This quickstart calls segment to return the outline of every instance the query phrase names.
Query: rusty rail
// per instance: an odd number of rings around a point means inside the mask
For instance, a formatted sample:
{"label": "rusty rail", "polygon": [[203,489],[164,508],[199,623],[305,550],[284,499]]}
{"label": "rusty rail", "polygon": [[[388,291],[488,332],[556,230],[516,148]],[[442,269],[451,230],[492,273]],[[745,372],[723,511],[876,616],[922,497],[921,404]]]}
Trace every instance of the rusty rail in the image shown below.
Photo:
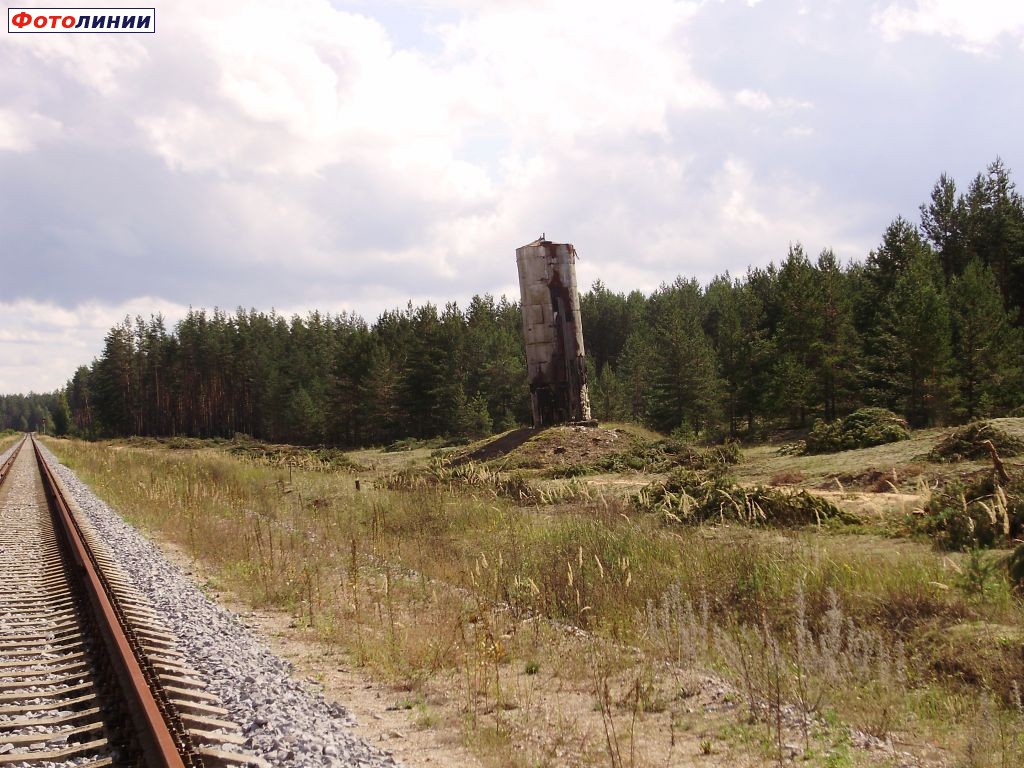
{"label": "rusty rail", "polygon": [[0,467],[0,485],[1,487],[21,449],[24,445],[28,437],[24,437],[8,458]]}
{"label": "rusty rail", "polygon": [[202,766],[202,759],[195,751],[170,702],[160,686],[152,667],[145,658],[141,645],[119,604],[116,596],[84,538],[82,531],[54,475],[33,437],[32,442],[59,536],[65,542],[69,558],[70,572],[78,576],[122,694],[145,765],[149,768],[184,768],[188,766]]}

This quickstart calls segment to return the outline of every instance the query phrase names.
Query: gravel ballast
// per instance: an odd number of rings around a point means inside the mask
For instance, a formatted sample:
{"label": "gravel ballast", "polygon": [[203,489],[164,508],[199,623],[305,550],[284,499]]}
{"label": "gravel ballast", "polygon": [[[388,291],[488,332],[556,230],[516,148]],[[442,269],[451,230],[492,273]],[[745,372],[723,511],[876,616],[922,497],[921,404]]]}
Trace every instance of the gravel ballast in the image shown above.
{"label": "gravel ballast", "polygon": [[353,720],[344,708],[328,701],[309,684],[293,678],[291,664],[269,651],[232,612],[210,601],[183,572],[165,559],[161,552],[100,499],[46,448],[41,447],[69,493],[100,532],[137,588],[149,598],[168,626],[179,638],[179,647],[193,667],[205,677],[210,690],[244,730],[250,750],[274,765],[304,767],[343,766],[366,766],[374,768],[400,765],[389,754],[370,745],[351,732]]}

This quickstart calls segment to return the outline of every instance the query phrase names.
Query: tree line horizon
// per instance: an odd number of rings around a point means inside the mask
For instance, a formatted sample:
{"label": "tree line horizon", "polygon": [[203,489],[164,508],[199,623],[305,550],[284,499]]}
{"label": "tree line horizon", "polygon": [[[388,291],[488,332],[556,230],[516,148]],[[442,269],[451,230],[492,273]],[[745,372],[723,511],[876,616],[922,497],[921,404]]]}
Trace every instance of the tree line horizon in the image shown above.
{"label": "tree line horizon", "polygon": [[[914,428],[1019,412],[1024,401],[1024,203],[1005,164],[997,158],[961,192],[945,173],[936,182],[916,224],[897,216],[865,259],[841,265],[829,248],[812,258],[797,242],[779,264],[749,268],[742,277],[721,274],[706,284],[680,276],[649,294],[611,292],[598,280],[580,298],[591,404],[598,421],[634,420],[661,431],[703,438],[752,437],[769,428],[810,426],[815,418],[833,420],[863,406],[882,406],[903,415]],[[127,318],[108,331],[100,357],[76,370],[66,386],[55,393],[0,396],[0,428],[51,430],[91,438],[131,436],[230,437],[238,433],[273,442],[351,446],[386,444],[402,438],[475,438],[531,422],[519,304],[487,295],[473,297],[466,308],[428,304],[386,311],[371,325],[355,314],[284,316],[252,310],[192,310],[169,331],[162,316]]]}

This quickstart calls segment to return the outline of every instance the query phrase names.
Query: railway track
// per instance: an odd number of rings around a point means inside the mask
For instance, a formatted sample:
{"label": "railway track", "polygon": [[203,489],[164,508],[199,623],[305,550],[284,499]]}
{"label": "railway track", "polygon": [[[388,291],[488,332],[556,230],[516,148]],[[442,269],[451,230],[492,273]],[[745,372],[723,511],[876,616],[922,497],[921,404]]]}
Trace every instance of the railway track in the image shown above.
{"label": "railway track", "polygon": [[87,519],[69,499],[32,437],[25,437],[0,467],[0,766],[87,766],[91,768],[130,766],[177,768],[265,766],[263,761],[246,753],[243,735],[178,650],[176,639],[163,625],[149,602],[135,590]]}

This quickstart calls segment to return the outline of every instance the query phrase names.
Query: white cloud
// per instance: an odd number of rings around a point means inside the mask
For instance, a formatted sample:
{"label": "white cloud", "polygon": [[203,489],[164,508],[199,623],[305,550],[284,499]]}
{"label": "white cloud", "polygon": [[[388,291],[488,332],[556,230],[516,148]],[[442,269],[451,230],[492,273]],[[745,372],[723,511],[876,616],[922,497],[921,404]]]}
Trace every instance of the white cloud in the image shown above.
{"label": "white cloud", "polygon": [[[884,44],[909,34],[947,35],[963,44],[994,44],[1004,32],[1021,33],[1020,12],[983,2],[974,17],[949,2],[886,2],[871,22],[871,4],[777,0],[773,3],[646,0],[629,5],[560,0],[387,2],[232,0],[167,0],[156,36],[15,36],[0,52],[0,186],[6,194],[0,221],[10,259],[1,284],[0,389],[51,388],[98,351],[103,335],[124,313],[183,312],[186,305],[355,309],[371,320],[386,307],[515,288],[514,248],[542,233],[577,244],[581,286],[600,276],[613,290],[648,289],[681,273],[704,277],[783,257],[788,242],[802,240],[810,252],[832,245],[842,257],[862,256],[894,214],[912,215],[936,175],[946,167],[945,147],[1013,161],[1015,104],[977,92],[973,121],[949,121],[948,90],[940,85],[951,46],[940,38],[912,47]],[[1007,65],[984,84],[1002,94],[1013,68]],[[920,125],[942,126],[943,148]],[[974,59],[954,63],[966,81]]]}
{"label": "white cloud", "polygon": [[[166,104],[156,103],[138,121],[168,163],[183,170],[228,173],[254,170],[279,174],[311,174],[337,161],[400,160],[398,152],[411,143],[426,154],[434,144],[457,139],[445,117],[439,77],[417,54],[394,50],[382,25],[363,16],[336,10],[323,0],[297,0],[286,12],[279,3],[261,2],[192,3],[185,30],[209,67],[193,74],[196,80],[181,98]],[[211,79],[216,93],[210,94],[201,81]]]}
{"label": "white cloud", "polygon": [[686,48],[678,36],[699,9],[699,4],[651,0],[640,9],[632,6],[586,2],[543,2],[496,7],[441,30],[448,58],[455,62],[454,72],[466,87],[465,110],[500,118],[516,136],[533,138],[542,133],[546,142],[554,138],[603,133],[639,132],[664,133],[666,112],[673,109],[701,109],[720,106],[723,100],[715,88],[694,73]]}
{"label": "white cloud", "polygon": [[70,78],[105,96],[110,97],[118,93],[123,79],[143,66],[149,57],[147,46],[131,35],[88,34],[84,35],[47,34],[43,35],[18,35],[8,42],[12,49],[23,57],[30,57],[42,62],[55,65],[61,74]]}
{"label": "white cloud", "polygon": [[1003,35],[1024,38],[1024,4],[1002,0],[907,0],[892,3],[873,14],[872,21],[881,30],[884,40],[897,41],[909,34],[933,35],[955,39],[966,50],[976,53],[987,52]]}
{"label": "white cloud", "polygon": [[26,152],[32,150],[41,143],[53,139],[61,132],[62,126],[60,122],[35,112],[25,114],[9,109],[0,109],[0,150],[6,150],[18,152]]}
{"label": "white cloud", "polygon": [[[175,100],[149,102],[135,122],[158,155],[176,172],[221,176],[226,218],[254,222],[241,236],[254,242],[253,259],[270,262],[283,249],[307,266],[343,270],[335,237],[349,219],[344,203],[281,200],[276,192],[309,179],[333,178],[342,166],[354,183],[388,191],[388,199],[437,213],[416,230],[414,221],[394,221],[394,226],[414,232],[413,242],[397,248],[367,248],[358,257],[452,280],[479,267],[480,258],[498,259],[545,222],[534,220],[537,207],[557,208],[572,189],[554,170],[576,165],[606,166],[606,155],[643,135],[665,143],[670,115],[721,109],[727,103],[718,90],[694,73],[682,35],[698,4],[651,0],[643,9],[603,7],[581,2],[537,2],[472,5],[460,19],[437,29],[443,49],[435,57],[396,48],[379,22],[334,8],[322,0],[298,0],[284,18],[277,3],[231,2],[197,6],[189,22],[200,59],[209,61],[217,94],[212,97],[197,84]],[[482,136],[488,147],[481,157],[468,157],[465,150]],[[656,177],[672,164],[660,161],[647,171]]]}
{"label": "white cloud", "polygon": [[767,94],[761,91],[756,91],[748,89],[739,90],[734,96],[734,101],[741,106],[756,110],[766,110],[771,108],[774,102]]}
{"label": "white cloud", "polygon": [[[286,14],[276,2],[186,4],[187,29],[195,47],[187,52],[209,60],[217,93],[212,103],[199,82],[187,91],[193,98],[155,102],[136,121],[161,155],[174,169],[223,173],[254,170],[278,174],[312,174],[340,161],[389,166],[431,199],[469,200],[490,189],[493,179],[458,162],[460,146],[478,132],[499,124],[503,140],[522,147],[574,142],[588,136],[642,132],[663,134],[669,110],[716,107],[723,101],[715,89],[695,74],[676,35],[697,10],[696,4],[656,0],[645,4],[644,12],[573,1],[486,5],[437,30],[445,50],[437,57],[394,48],[385,29],[375,20],[333,8],[324,0],[297,0]],[[192,73],[205,81],[211,72]]]}
{"label": "white cloud", "polygon": [[790,97],[774,98],[764,91],[749,89],[741,89],[733,94],[733,102],[741,107],[761,112],[774,109],[784,112],[791,112],[812,109],[814,105],[809,101]]}
{"label": "white cloud", "polygon": [[126,316],[164,314],[169,326],[187,313],[188,308],[150,295],[117,304],[90,302],[69,308],[46,302],[27,300],[0,303],[0,394],[32,391],[47,392],[63,386],[79,365],[87,364],[102,351],[102,341],[107,331]]}

